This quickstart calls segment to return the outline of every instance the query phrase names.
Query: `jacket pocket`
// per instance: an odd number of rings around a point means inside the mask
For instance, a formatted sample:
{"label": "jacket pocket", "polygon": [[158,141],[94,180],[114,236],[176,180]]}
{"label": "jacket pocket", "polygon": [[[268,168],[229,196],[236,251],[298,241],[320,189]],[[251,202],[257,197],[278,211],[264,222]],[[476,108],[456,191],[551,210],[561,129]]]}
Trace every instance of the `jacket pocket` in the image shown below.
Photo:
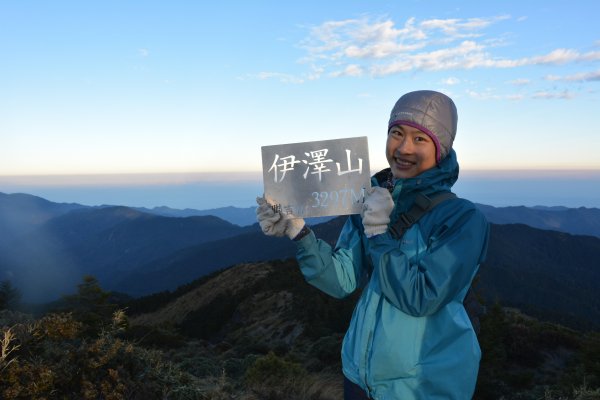
{"label": "jacket pocket", "polygon": [[378,381],[414,377],[418,371],[419,357],[423,342],[423,334],[426,321],[425,317],[413,317],[400,311],[395,307],[386,301],[382,301],[381,316],[375,329],[369,363],[369,375],[373,381]]}

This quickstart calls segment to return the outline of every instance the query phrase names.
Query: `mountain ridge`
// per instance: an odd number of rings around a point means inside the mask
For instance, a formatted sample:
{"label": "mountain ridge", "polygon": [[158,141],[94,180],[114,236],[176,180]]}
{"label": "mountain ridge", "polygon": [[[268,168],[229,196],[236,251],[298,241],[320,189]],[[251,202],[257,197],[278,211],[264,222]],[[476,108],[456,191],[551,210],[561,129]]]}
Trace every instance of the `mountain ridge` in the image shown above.
{"label": "mountain ridge", "polygon": [[[47,220],[22,236],[13,238],[12,245],[0,245],[0,279],[10,279],[19,287],[23,283],[25,292],[56,297],[72,289],[84,274],[94,274],[106,288],[137,296],[170,291],[208,274],[242,263],[287,259],[295,256],[295,244],[286,238],[274,238],[263,235],[257,223],[243,228],[214,216],[188,217],[162,217],[123,206],[76,208]],[[522,224],[492,224],[492,237],[488,259],[480,269],[480,286],[488,301],[498,296],[504,304],[525,307],[536,315],[544,315],[568,324],[595,326],[600,322],[600,309],[593,285],[600,285],[600,277],[595,266],[600,256],[600,239],[594,236],[574,235],[553,230],[542,230]],[[333,246],[347,216],[341,216],[312,227],[317,236]],[[557,215],[563,210],[547,211]]]}

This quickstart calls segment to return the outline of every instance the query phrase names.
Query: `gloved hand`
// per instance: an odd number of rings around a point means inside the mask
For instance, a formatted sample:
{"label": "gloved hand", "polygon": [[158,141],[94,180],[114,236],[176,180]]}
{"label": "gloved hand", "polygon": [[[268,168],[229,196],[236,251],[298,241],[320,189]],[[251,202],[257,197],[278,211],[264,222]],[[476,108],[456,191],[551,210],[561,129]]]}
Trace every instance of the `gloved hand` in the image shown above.
{"label": "gloved hand", "polygon": [[269,203],[262,197],[257,197],[256,200],[258,206],[256,210],[257,220],[264,234],[270,236],[282,237],[287,235],[291,240],[295,238],[305,225],[305,221],[301,218],[289,219],[284,218],[280,212],[275,212]]}
{"label": "gloved hand", "polygon": [[394,202],[388,190],[380,187],[372,187],[367,192],[361,213],[362,220],[366,236],[369,237],[384,233],[387,231],[390,220],[390,215],[394,207]]}

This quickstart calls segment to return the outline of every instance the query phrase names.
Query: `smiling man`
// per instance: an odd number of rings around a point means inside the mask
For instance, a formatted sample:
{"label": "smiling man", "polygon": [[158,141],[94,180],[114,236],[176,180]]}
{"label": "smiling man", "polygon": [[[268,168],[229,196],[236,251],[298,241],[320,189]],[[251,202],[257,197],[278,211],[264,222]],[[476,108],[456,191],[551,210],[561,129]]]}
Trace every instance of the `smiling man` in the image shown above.
{"label": "smiling man", "polygon": [[257,218],[265,234],[291,237],[298,244],[297,259],[307,282],[334,297],[343,298],[360,287],[363,291],[355,309],[343,342],[344,400],[392,400],[441,399],[465,400],[473,397],[481,354],[477,339],[463,304],[473,278],[486,254],[489,232],[488,222],[472,203],[451,194],[450,189],[458,178],[459,166],[452,145],[457,129],[457,112],[453,101],[441,92],[417,91],[402,95],[393,108],[388,125],[386,154],[390,167],[374,175],[360,215],[350,215],[334,248],[318,239],[301,219],[286,219],[270,207],[262,197],[258,199]]}
{"label": "smiling man", "polygon": [[390,128],[388,135],[386,150],[387,158],[391,168],[391,171],[396,178],[411,178],[435,166],[436,164],[436,148],[431,137],[420,130],[409,125],[398,124]]}

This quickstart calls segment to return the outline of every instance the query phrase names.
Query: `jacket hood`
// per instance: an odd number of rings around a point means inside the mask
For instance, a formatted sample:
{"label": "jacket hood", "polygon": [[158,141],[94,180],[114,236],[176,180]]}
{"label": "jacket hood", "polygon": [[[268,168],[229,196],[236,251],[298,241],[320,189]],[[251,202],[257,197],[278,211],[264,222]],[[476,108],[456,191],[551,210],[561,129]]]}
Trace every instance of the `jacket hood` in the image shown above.
{"label": "jacket hood", "polygon": [[407,190],[414,187],[415,189],[422,188],[430,188],[433,193],[441,191],[449,191],[458,179],[459,173],[459,166],[456,154],[454,150],[451,148],[448,154],[437,166],[432,168],[413,178],[405,179],[403,185]]}

